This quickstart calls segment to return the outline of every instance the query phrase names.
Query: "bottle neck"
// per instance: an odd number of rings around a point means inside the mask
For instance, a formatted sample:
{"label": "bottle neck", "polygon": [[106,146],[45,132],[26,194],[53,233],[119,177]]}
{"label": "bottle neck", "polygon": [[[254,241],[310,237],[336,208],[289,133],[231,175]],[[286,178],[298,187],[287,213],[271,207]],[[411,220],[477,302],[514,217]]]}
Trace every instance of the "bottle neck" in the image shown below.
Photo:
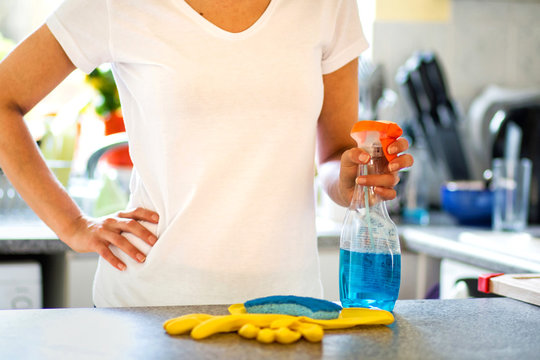
{"label": "bottle neck", "polygon": [[[382,213],[388,216],[385,202],[374,190],[373,186],[365,186],[356,184],[350,208],[355,209],[359,209],[366,208],[366,203],[371,208],[377,208]],[[373,156],[376,154],[371,154],[371,159],[367,164],[358,166],[358,176],[361,176],[377,174],[383,174],[387,172],[388,162],[384,156]]]}

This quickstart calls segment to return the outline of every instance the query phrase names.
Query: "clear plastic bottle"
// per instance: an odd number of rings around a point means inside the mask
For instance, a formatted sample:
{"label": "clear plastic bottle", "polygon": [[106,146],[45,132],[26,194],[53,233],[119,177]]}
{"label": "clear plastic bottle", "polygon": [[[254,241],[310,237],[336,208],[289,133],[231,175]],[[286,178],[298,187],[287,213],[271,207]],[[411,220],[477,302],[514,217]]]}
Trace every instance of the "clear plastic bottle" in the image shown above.
{"label": "clear plastic bottle", "polygon": [[[340,299],[343,307],[354,307],[377,308],[392,311],[399,292],[401,273],[401,254],[397,228],[389,216],[385,202],[374,192],[373,187],[356,185],[351,203],[347,211],[342,229],[340,244]],[[388,172],[388,159],[393,157],[386,152],[386,147],[394,139],[401,135],[401,129],[394,123],[367,121],[361,121],[354,126],[352,134],[359,146],[369,153],[371,158],[368,164],[359,166],[358,175],[377,174]]]}

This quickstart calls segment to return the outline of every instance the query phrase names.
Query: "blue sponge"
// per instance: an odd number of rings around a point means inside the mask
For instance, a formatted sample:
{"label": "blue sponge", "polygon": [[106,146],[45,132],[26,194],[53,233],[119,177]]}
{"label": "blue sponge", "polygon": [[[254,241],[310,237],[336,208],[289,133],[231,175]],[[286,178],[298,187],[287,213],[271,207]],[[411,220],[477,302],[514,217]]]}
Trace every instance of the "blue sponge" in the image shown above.
{"label": "blue sponge", "polygon": [[330,301],[308,297],[290,296],[286,296],[278,295],[259,298],[248,301],[244,303],[247,313],[281,314],[297,316],[304,316],[316,319],[337,319],[342,307]]}

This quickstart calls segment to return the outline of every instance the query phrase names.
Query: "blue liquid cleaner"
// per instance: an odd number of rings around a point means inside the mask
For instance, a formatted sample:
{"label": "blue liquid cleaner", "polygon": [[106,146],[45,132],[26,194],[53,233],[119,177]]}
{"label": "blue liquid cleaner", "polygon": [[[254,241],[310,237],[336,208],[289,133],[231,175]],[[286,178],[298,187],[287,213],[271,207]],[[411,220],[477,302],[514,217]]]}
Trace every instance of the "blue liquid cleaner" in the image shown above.
{"label": "blue liquid cleaner", "polygon": [[401,255],[391,255],[387,253],[378,253],[352,252],[348,250],[340,249],[340,297],[342,306],[346,308],[351,307],[378,308],[383,310],[392,311],[399,293],[401,272]]}

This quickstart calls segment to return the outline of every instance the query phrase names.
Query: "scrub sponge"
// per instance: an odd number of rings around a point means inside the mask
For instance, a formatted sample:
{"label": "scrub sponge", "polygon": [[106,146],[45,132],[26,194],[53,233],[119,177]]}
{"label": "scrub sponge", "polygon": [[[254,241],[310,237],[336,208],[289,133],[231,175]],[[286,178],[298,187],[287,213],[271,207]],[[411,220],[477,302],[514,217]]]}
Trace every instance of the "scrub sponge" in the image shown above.
{"label": "scrub sponge", "polygon": [[324,300],[309,297],[289,296],[278,295],[259,298],[247,301],[244,304],[247,313],[272,314],[282,314],[296,316],[305,316],[314,319],[337,319],[342,307],[332,302]]}

